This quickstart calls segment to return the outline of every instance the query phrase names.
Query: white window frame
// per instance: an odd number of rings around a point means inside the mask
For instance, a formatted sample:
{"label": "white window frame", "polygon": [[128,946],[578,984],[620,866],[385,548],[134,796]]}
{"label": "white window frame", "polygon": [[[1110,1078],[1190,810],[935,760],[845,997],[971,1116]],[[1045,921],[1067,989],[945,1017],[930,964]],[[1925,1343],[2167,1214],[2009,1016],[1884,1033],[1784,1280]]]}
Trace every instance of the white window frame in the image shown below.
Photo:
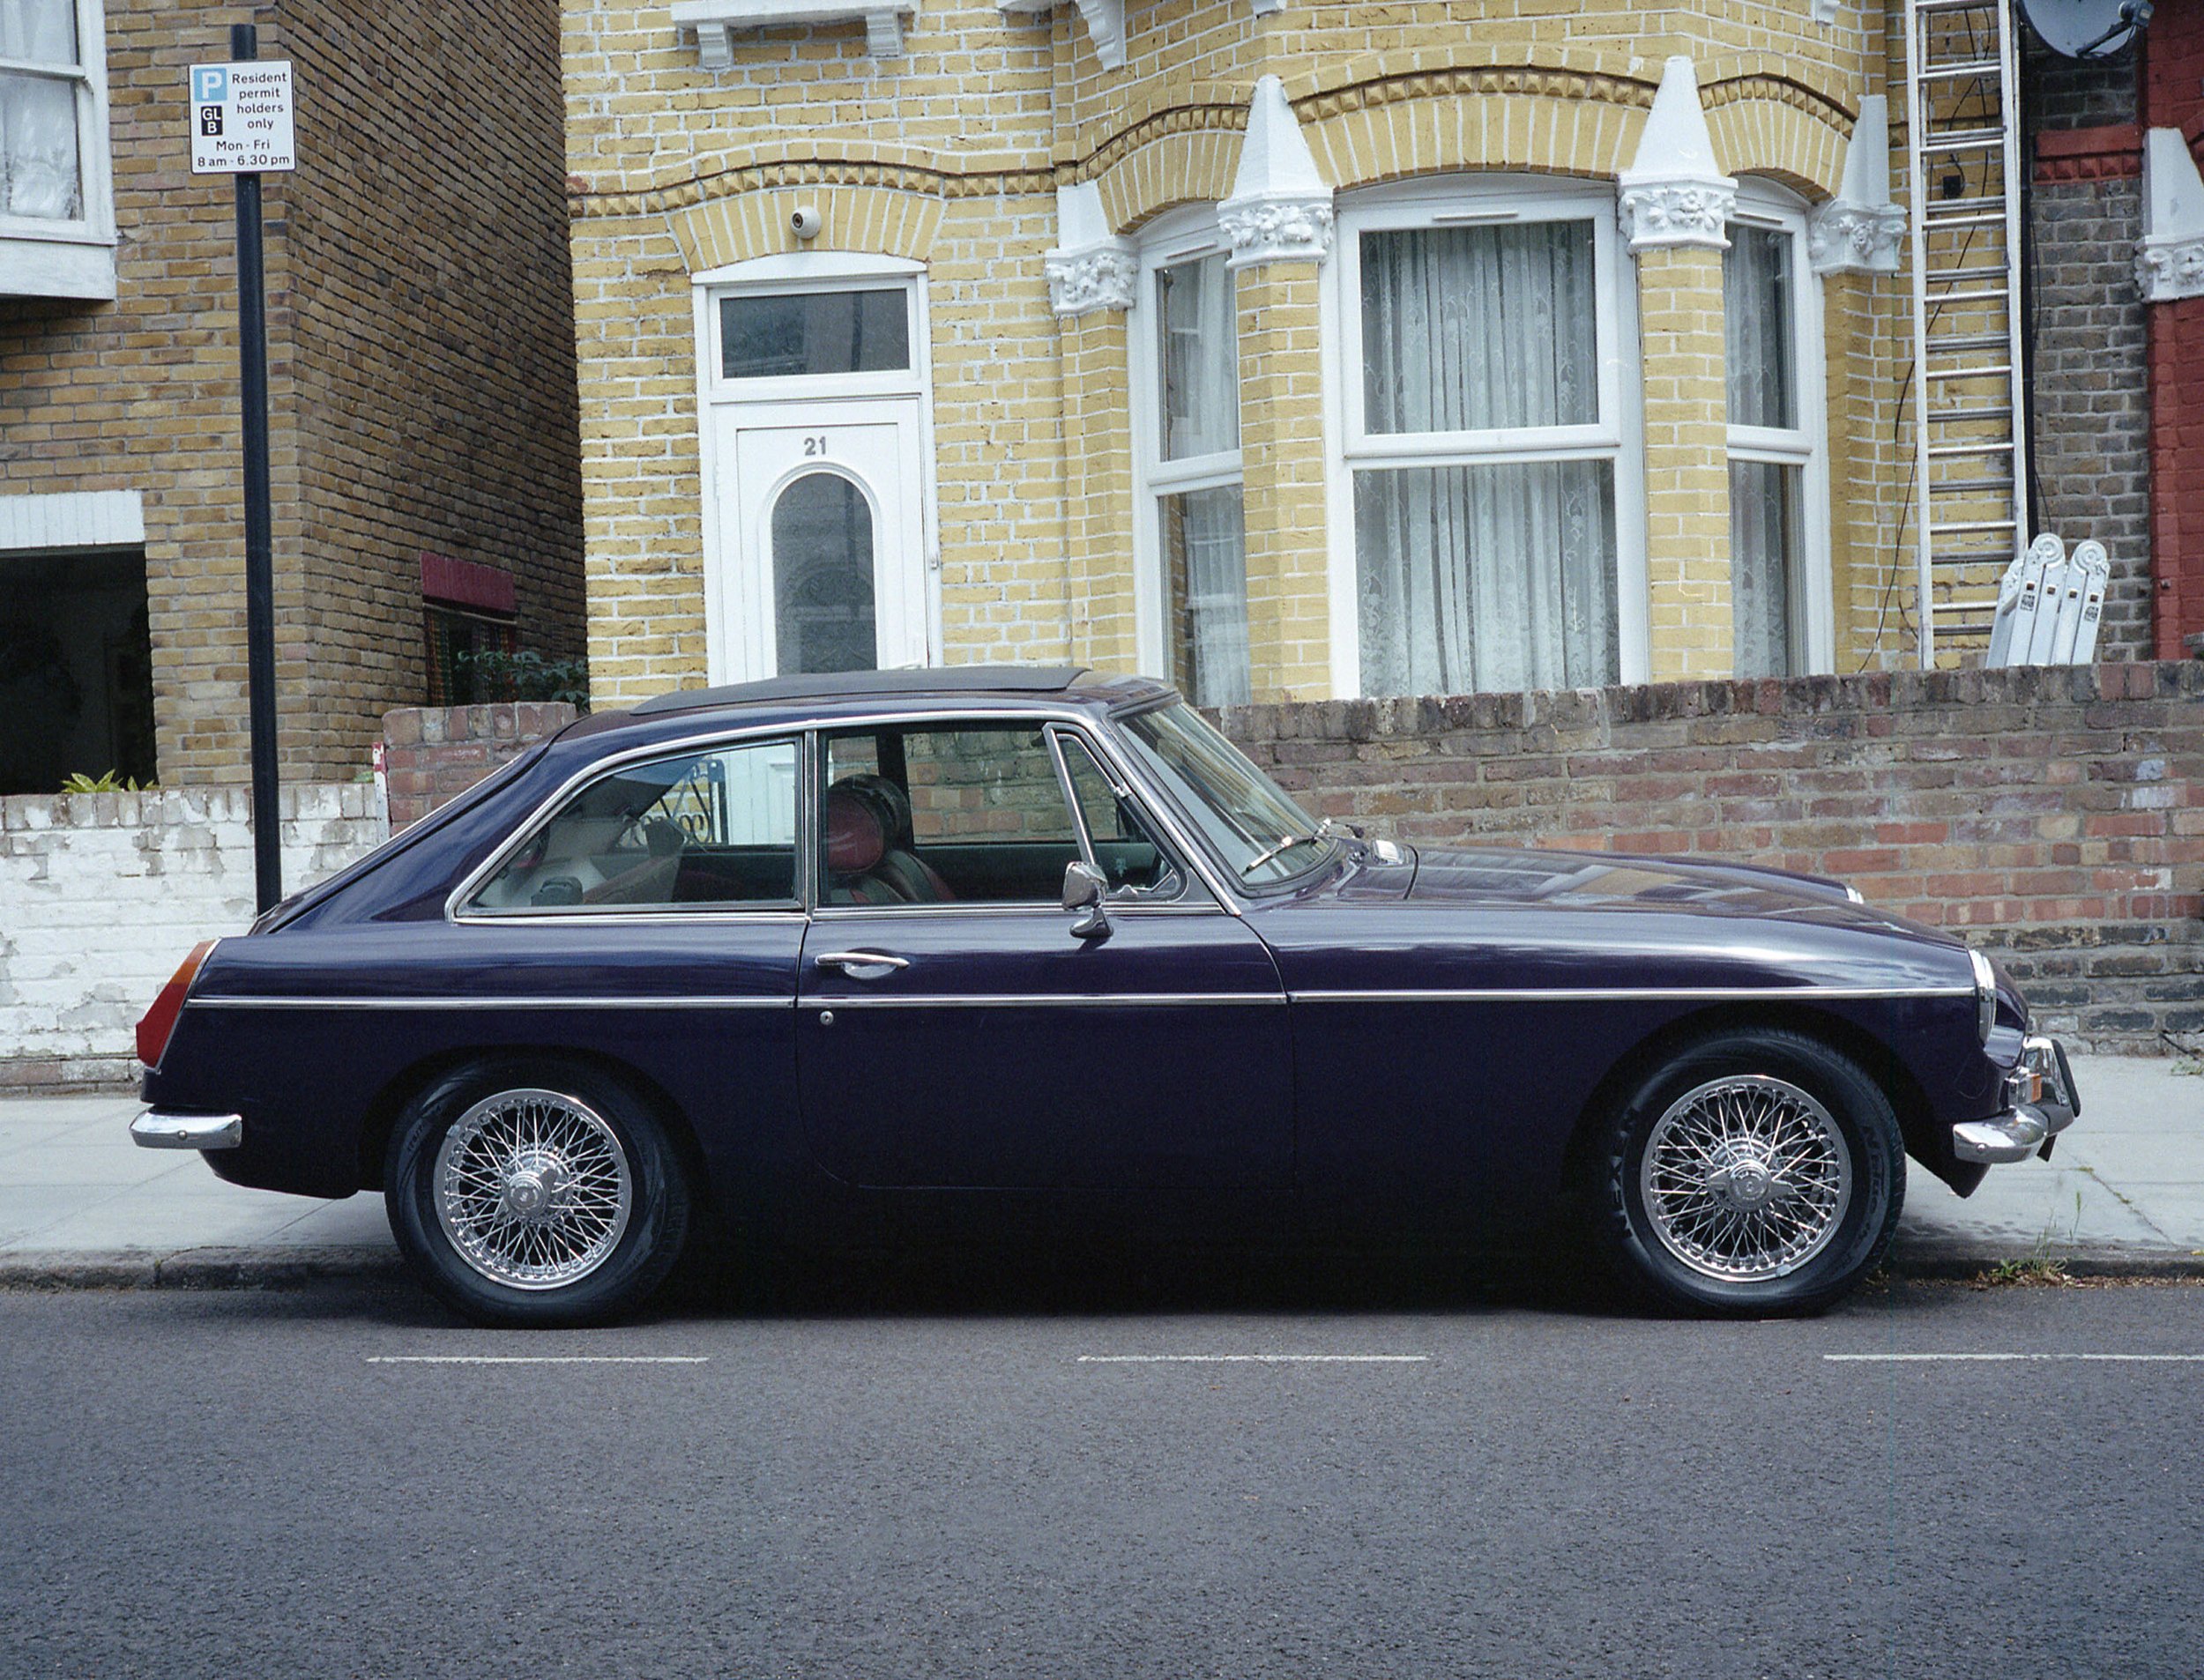
{"label": "white window frame", "polygon": [[1244,484],[1242,449],[1166,461],[1163,457],[1163,375],[1158,278],[1160,270],[1192,260],[1231,252],[1212,204],[1198,204],[1166,212],[1142,229],[1135,302],[1127,317],[1135,487],[1134,550],[1136,651],[1140,669],[1168,675],[1172,644],[1170,582],[1164,573],[1162,503],[1169,496]]}
{"label": "white window frame", "polygon": [[[901,259],[823,251],[756,259],[694,277],[701,314],[697,341],[704,355],[700,395],[712,402],[750,402],[920,394],[926,388],[924,265]],[[858,373],[781,375],[730,378],[725,375],[719,303],[727,298],[813,294],[820,292],[901,292],[905,297],[910,365],[905,368]]]}
{"label": "white window frame", "polygon": [[[1337,244],[1323,277],[1323,383],[1326,390],[1331,663],[1335,695],[1362,695],[1353,478],[1355,471],[1389,467],[1606,458],[1614,464],[1619,680],[1625,684],[1645,682],[1649,673],[1642,420],[1642,384],[1634,265],[1627,260],[1618,230],[1615,185],[1557,176],[1495,175],[1429,177],[1343,194],[1338,202]],[[1600,419],[1597,424],[1545,429],[1549,441],[1527,450],[1514,429],[1373,435],[1366,428],[1359,241],[1364,233],[1542,220],[1590,220],[1593,224]]]}
{"label": "white window frame", "polygon": [[[74,0],[79,57],[73,72],[26,61],[0,58],[0,70],[69,82],[75,87],[82,218],[68,222],[0,213],[0,295],[108,301],[116,297],[114,249],[117,243],[113,195],[108,95],[102,0]],[[183,123],[184,104],[179,86],[176,123]]]}
{"label": "white window frame", "polygon": [[[793,425],[808,402],[873,397],[916,398],[927,644],[939,658],[944,644],[927,271],[922,262],[876,253],[806,250],[758,257],[692,274],[693,334],[698,359],[696,392],[702,554],[706,604],[708,681],[719,684],[733,680],[732,630],[719,620],[726,573],[741,563],[733,539],[721,531],[718,426],[745,415],[754,421],[762,405],[786,405]],[[719,301],[728,295],[901,288],[909,299],[910,367],[904,370],[840,375],[791,375],[733,379],[724,377]]]}
{"label": "white window frame", "polygon": [[1731,458],[1791,465],[1801,469],[1801,551],[1790,585],[1797,676],[1834,673],[1834,587],[1831,569],[1827,436],[1826,347],[1821,286],[1810,264],[1807,244],[1807,204],[1770,181],[1740,178],[1733,221],[1754,227],[1783,232],[1789,238],[1793,309],[1791,328],[1798,427],[1788,429],[1729,425],[1726,452]]}

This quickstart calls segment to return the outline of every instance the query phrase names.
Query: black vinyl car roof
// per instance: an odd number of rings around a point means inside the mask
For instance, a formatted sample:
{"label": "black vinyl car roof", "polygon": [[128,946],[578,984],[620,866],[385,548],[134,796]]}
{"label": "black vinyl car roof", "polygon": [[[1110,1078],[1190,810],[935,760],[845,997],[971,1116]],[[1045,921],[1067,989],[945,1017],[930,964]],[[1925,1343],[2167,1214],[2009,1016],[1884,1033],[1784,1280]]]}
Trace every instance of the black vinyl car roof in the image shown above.
{"label": "black vinyl car roof", "polygon": [[1070,689],[1088,671],[1087,666],[1006,664],[792,675],[733,685],[672,691],[637,703],[631,710],[637,717],[756,702],[952,694],[1056,694]]}

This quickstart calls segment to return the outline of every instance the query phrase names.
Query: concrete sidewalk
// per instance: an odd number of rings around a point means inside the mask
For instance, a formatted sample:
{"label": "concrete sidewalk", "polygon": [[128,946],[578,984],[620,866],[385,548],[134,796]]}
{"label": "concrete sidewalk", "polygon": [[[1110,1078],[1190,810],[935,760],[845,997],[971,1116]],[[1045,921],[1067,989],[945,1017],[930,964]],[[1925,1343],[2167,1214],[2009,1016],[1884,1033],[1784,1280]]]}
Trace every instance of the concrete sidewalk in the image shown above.
{"label": "concrete sidewalk", "polygon": [[[379,1195],[324,1202],[235,1187],[217,1179],[195,1154],[138,1149],[126,1132],[140,1104],[121,1096],[0,1098],[0,1285],[264,1283],[396,1268],[398,1260]],[[1911,1272],[1970,1272],[2013,1260],[2060,1260],[2080,1269],[2204,1274],[2204,1076],[2181,1074],[2167,1059],[2086,1058],[2074,1062],[2084,1115],[2058,1145],[2054,1162],[1994,1168],[1976,1196],[1962,1201],[1920,1169],[1911,1171],[1895,1264]]]}

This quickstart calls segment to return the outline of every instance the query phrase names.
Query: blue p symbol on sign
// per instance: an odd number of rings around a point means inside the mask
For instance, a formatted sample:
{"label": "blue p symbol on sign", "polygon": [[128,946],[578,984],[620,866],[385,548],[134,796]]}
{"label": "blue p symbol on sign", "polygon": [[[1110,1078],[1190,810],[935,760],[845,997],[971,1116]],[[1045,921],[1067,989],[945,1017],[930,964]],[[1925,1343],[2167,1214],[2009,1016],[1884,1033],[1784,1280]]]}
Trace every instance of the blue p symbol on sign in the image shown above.
{"label": "blue p symbol on sign", "polygon": [[227,68],[222,66],[199,67],[194,72],[194,104],[218,103],[227,100]]}

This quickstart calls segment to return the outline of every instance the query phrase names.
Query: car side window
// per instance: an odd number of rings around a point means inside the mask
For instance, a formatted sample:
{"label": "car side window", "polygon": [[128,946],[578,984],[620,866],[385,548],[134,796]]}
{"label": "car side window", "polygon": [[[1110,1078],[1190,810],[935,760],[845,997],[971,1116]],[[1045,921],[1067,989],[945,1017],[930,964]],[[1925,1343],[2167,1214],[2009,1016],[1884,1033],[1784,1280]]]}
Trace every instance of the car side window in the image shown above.
{"label": "car side window", "polygon": [[793,907],[796,903],[797,741],[779,740],[727,745],[622,766],[582,788],[532,835],[465,905],[468,914],[507,914],[711,911],[715,908]]}
{"label": "car side window", "polygon": [[1112,780],[1078,734],[1059,731],[1066,769],[1098,866],[1105,872],[1113,900],[1154,903],[1176,901],[1188,896],[1186,877],[1152,835],[1130,800],[1119,795]]}
{"label": "car side window", "polygon": [[1059,903],[1066,865],[1082,858],[1079,839],[1041,725],[987,723],[961,725],[876,726],[826,736],[820,817],[823,900],[829,905],[892,906],[956,903]]}

